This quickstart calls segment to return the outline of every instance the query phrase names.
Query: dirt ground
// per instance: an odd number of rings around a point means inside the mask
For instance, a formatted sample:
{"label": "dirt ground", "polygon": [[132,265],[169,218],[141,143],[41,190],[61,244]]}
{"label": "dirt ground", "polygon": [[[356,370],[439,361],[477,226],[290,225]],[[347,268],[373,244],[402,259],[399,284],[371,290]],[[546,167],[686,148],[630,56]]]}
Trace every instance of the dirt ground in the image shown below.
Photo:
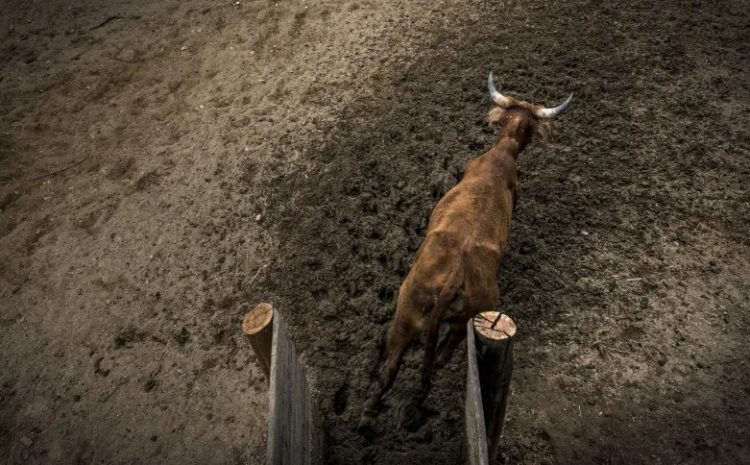
{"label": "dirt ground", "polygon": [[745,1],[690,2],[396,1],[325,1],[65,2],[2,2],[0,63],[0,464],[263,464],[267,393],[262,373],[239,329],[247,305],[266,300],[284,312],[309,373],[325,419],[328,464],[463,464],[462,413],[466,350],[435,375],[428,422],[414,434],[397,427],[399,401],[417,385],[418,351],[412,351],[377,423],[378,436],[371,444],[353,431],[373,381],[377,339],[394,311],[394,296],[422,238],[431,207],[460,177],[465,162],[489,148],[495,137],[483,119],[490,106],[483,82],[491,69],[508,94],[552,105],[574,91],[574,107],[556,122],[553,142],[535,143],[521,155],[521,193],[500,281],[504,310],[519,323],[515,371],[500,464],[750,464],[750,366],[747,358],[750,327],[750,75],[750,9]]}

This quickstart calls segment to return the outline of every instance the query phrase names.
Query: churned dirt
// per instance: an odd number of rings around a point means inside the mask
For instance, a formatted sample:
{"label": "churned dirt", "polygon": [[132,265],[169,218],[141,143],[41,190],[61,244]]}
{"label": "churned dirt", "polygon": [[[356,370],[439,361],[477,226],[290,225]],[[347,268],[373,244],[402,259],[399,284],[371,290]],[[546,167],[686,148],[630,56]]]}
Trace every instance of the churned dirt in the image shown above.
{"label": "churned dirt", "polygon": [[750,317],[750,78],[750,13],[746,2],[545,2],[537,0],[438,2],[274,1],[50,2],[2,2],[0,37],[0,464],[259,464],[265,462],[266,385],[239,325],[248,305],[269,300],[284,314],[307,369],[325,421],[328,464],[463,464],[464,348],[435,377],[427,423],[414,433],[398,427],[398,404],[417,385],[419,350],[412,350],[376,424],[377,437],[369,443],[354,431],[377,366],[377,342],[394,309],[394,297],[422,239],[431,207],[460,177],[465,162],[489,148],[495,137],[484,121],[490,105],[483,82],[491,69],[507,94],[551,105],[575,92],[573,108],[556,122],[553,142],[535,142],[520,156],[521,192],[500,283],[504,295],[501,309],[518,323],[515,372],[500,461],[511,464],[750,464],[750,366],[747,358]]}

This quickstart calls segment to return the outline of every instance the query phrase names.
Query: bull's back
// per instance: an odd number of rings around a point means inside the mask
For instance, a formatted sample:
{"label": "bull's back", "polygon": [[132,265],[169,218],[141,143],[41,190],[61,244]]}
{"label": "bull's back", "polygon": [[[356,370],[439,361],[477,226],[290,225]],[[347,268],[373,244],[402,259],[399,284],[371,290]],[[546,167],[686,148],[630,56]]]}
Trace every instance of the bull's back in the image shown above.
{"label": "bull's back", "polygon": [[455,186],[438,202],[431,216],[427,233],[428,238],[431,234],[449,234],[454,235],[458,243],[466,242],[480,244],[490,243],[500,246],[503,250],[509,234],[513,207],[513,193],[506,187],[493,180],[481,179],[464,179]]}
{"label": "bull's back", "polygon": [[450,275],[460,266],[462,279],[462,293],[471,292],[470,288],[496,288],[496,275],[508,237],[512,212],[512,192],[487,182],[474,182],[463,180],[445,195],[433,210],[425,239],[420,247],[414,264],[405,282],[405,288],[413,289],[416,299],[428,298],[438,293]]}

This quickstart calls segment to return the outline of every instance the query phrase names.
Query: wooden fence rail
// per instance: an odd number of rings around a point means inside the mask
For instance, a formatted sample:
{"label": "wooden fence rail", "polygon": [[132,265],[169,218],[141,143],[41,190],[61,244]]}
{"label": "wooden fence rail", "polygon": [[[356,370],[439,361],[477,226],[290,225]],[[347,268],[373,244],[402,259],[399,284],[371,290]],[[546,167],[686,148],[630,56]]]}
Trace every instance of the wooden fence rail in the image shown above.
{"label": "wooden fence rail", "polygon": [[[323,437],[320,416],[311,394],[304,369],[300,363],[282,316],[268,304],[260,304],[247,314],[243,323],[243,331],[248,337],[270,382],[267,461],[268,465],[320,465],[323,461]],[[468,361],[465,408],[465,420],[467,460],[470,465],[489,465],[496,454],[502,429],[512,370],[512,339],[517,328],[511,319],[496,312],[485,312],[467,323],[467,346]]]}
{"label": "wooden fence rail", "polygon": [[[261,366],[265,368],[264,360],[270,353],[270,386],[268,428],[267,461],[268,465],[318,465],[322,463],[323,444],[320,418],[309,388],[304,369],[301,365],[281,314],[268,304],[260,304],[247,314],[243,323],[243,331],[247,334],[260,361]],[[269,331],[252,325],[255,321],[267,326],[272,325],[271,338],[259,336]],[[265,314],[269,311],[273,312],[270,317]],[[270,341],[270,348],[266,347]]]}

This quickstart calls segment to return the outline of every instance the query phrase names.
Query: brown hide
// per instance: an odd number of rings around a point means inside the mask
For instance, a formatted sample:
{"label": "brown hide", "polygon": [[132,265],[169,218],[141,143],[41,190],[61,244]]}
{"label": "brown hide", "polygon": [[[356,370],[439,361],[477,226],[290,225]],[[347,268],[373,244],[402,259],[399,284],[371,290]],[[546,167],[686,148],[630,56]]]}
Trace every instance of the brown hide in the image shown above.
{"label": "brown hide", "polygon": [[417,253],[415,262],[401,287],[396,311],[395,324],[403,333],[411,334],[428,329],[425,324],[431,317],[438,326],[445,321],[456,332],[462,332],[467,320],[482,311],[494,310],[499,302],[499,291],[497,285],[497,274],[509,237],[512,214],[517,196],[517,156],[530,140],[538,124],[528,107],[519,106],[503,112],[504,130],[495,145],[488,152],[466,164],[464,178],[442,198],[432,212],[425,239]]}
{"label": "brown hide", "polygon": [[[415,262],[401,287],[397,318],[402,313],[406,313],[405,317],[415,328],[422,328],[426,312],[435,307],[437,298],[446,286],[451,288],[450,311],[441,318],[461,326],[478,312],[495,308],[498,300],[497,273],[509,236],[512,213],[516,195],[516,161],[514,155],[500,147],[494,147],[489,152],[468,163],[464,178],[443,197],[433,211],[425,239],[417,254]],[[448,282],[452,276],[456,282]]]}
{"label": "brown hide", "polygon": [[[400,289],[395,317],[387,342],[387,357],[376,388],[366,403],[360,426],[362,430],[369,430],[369,419],[377,414],[380,398],[390,387],[398,371],[404,351],[415,338],[425,335],[425,344],[421,388],[415,399],[415,404],[422,403],[429,389],[433,365],[441,366],[448,361],[454,349],[465,337],[466,322],[479,312],[496,309],[499,302],[497,274],[509,238],[512,214],[517,196],[517,156],[531,139],[539,123],[533,112],[534,105],[514,100],[514,105],[507,109],[494,108],[490,115],[491,123],[503,124],[503,131],[493,147],[486,153],[468,162],[463,179],[439,201],[432,213],[425,238],[417,253],[415,261]],[[435,364],[438,331],[443,322],[449,326],[448,336],[441,344],[441,352]]]}

